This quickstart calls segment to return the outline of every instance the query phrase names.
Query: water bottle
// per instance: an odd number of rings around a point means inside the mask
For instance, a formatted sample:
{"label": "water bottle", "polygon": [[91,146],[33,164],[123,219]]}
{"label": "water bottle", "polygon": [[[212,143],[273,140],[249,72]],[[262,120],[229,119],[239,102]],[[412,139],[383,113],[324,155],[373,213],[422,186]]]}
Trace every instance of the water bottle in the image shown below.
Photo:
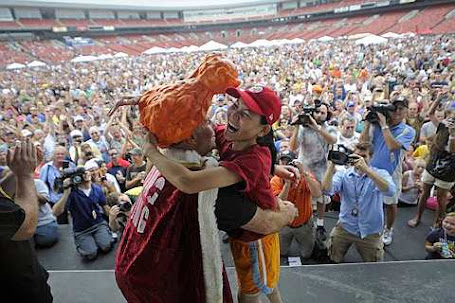
{"label": "water bottle", "polygon": [[442,245],[441,256],[444,258],[450,258],[450,254],[449,247],[447,242],[443,242]]}

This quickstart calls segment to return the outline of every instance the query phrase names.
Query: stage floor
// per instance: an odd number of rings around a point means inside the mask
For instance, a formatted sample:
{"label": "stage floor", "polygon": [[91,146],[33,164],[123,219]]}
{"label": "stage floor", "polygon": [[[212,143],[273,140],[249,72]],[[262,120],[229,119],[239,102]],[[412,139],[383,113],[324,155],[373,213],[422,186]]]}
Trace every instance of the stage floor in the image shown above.
{"label": "stage floor", "polygon": [[[387,303],[421,302],[426,303],[454,302],[455,296],[451,283],[455,280],[455,261],[407,261],[380,263],[367,263],[328,265],[309,265],[294,267],[282,267],[280,282],[279,286],[284,302],[291,303],[307,302],[330,303],[352,303],[356,302],[363,303]],[[76,303],[99,302],[120,303],[125,301],[116,285],[113,271],[105,270],[96,271],[88,270],[81,271],[50,271],[50,282],[55,302]],[[236,294],[235,272],[233,268],[229,268],[228,273],[233,294]]]}
{"label": "stage floor", "polygon": [[[450,283],[455,281],[455,261],[422,261],[425,257],[424,242],[429,229],[433,212],[426,211],[420,226],[411,230],[405,222],[412,217],[416,208],[400,208],[395,226],[394,243],[385,249],[384,262],[375,264],[356,263],[362,259],[352,247],[344,260],[349,264],[330,265],[308,265],[296,267],[288,267],[286,258],[282,258],[282,270],[280,282],[280,289],[285,302],[295,303],[300,302],[314,302],[318,303],[337,302],[455,302],[455,296]],[[93,262],[83,262],[76,251],[70,225],[59,225],[61,240],[53,248],[37,250],[38,257],[43,266],[50,271],[50,282],[56,302],[74,303],[101,302],[125,302],[115,283],[113,271],[115,250],[100,256]],[[228,245],[222,243],[222,254],[229,273],[232,291],[236,293],[235,273]],[[337,212],[330,212],[326,218],[326,226],[328,233],[337,221]],[[309,264],[316,262],[309,260]]]}

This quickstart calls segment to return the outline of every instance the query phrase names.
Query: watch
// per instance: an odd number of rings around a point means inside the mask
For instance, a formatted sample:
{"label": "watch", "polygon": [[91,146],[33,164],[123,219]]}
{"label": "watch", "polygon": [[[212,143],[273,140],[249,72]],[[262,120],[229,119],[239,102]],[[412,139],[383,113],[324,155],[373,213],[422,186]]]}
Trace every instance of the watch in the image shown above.
{"label": "watch", "polygon": [[387,126],[382,126],[381,128],[382,130],[389,129],[389,126],[385,125]]}

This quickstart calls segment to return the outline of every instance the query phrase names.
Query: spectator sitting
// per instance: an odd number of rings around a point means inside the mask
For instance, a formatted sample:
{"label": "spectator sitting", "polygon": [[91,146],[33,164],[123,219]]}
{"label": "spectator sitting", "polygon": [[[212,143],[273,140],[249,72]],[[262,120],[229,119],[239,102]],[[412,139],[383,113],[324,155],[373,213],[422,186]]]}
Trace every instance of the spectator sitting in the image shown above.
{"label": "spectator sitting", "polygon": [[425,161],[421,159],[417,159],[413,170],[408,170],[403,173],[402,186],[402,191],[400,195],[399,200],[398,207],[410,206],[414,206],[418,204],[419,195],[423,189],[422,184],[422,174],[425,169]]}
{"label": "spectator sitting", "polygon": [[33,238],[36,246],[39,247],[50,247],[56,244],[59,240],[58,227],[57,221],[55,217],[52,212],[51,206],[48,202],[50,197],[49,194],[49,190],[44,182],[40,179],[34,179],[37,196],[39,205],[38,220],[37,227]]}
{"label": "spectator sitting", "polygon": [[116,187],[112,183],[108,182],[106,177],[101,177],[101,176],[98,163],[100,160],[92,159],[85,163],[84,168],[86,171],[90,171],[91,173],[92,181],[93,183],[99,185],[102,189],[106,197],[109,193],[117,192]]}
{"label": "spectator sitting", "polygon": [[426,259],[455,259],[455,212],[451,212],[446,214],[442,222],[442,227],[432,231],[427,237],[425,244],[425,249],[428,254]]}
{"label": "spectator sitting", "polygon": [[105,135],[100,135],[100,131],[99,131],[98,127],[94,126],[89,129],[91,139],[87,141],[88,143],[93,144],[97,147],[98,150],[101,154],[103,160],[107,163],[109,162],[109,156],[108,152],[109,148],[108,149],[108,144],[104,136]]}
{"label": "spectator sitting", "polygon": [[341,144],[345,146],[347,148],[351,150],[353,150],[355,145],[359,142],[360,134],[358,134],[355,130],[356,121],[355,118],[348,116],[344,116],[341,120],[340,128],[340,132],[338,133],[337,140],[337,144]]}
{"label": "spectator sitting", "polygon": [[116,148],[112,148],[109,150],[109,154],[111,161],[107,164],[108,172],[111,174],[115,176],[122,191],[123,192],[125,191],[126,169],[130,166],[129,162],[119,157],[119,153]]}
{"label": "spectator sitting", "polygon": [[107,164],[102,160],[97,160],[97,163],[99,167],[99,175],[101,179],[106,178],[107,182],[108,182],[115,187],[116,191],[116,192],[121,193],[121,190],[117,180],[113,174],[108,173]]}
{"label": "spectator sitting", "polygon": [[126,171],[126,189],[130,189],[135,187],[142,186],[143,181],[146,176],[146,163],[143,159],[143,155],[140,148],[133,148],[130,152],[132,159],[133,164],[129,166]]}

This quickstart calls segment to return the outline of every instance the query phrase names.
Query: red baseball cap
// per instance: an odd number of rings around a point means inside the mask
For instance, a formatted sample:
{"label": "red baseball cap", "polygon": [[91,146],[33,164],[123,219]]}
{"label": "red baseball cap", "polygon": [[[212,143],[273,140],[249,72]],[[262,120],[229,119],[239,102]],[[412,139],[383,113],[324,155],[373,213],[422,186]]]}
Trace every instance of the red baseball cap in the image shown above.
{"label": "red baseball cap", "polygon": [[233,97],[237,98],[241,97],[245,105],[253,112],[265,117],[269,125],[271,125],[279,119],[281,112],[281,101],[279,97],[276,92],[269,88],[264,86],[257,85],[246,89],[231,87],[227,88],[226,93]]}

